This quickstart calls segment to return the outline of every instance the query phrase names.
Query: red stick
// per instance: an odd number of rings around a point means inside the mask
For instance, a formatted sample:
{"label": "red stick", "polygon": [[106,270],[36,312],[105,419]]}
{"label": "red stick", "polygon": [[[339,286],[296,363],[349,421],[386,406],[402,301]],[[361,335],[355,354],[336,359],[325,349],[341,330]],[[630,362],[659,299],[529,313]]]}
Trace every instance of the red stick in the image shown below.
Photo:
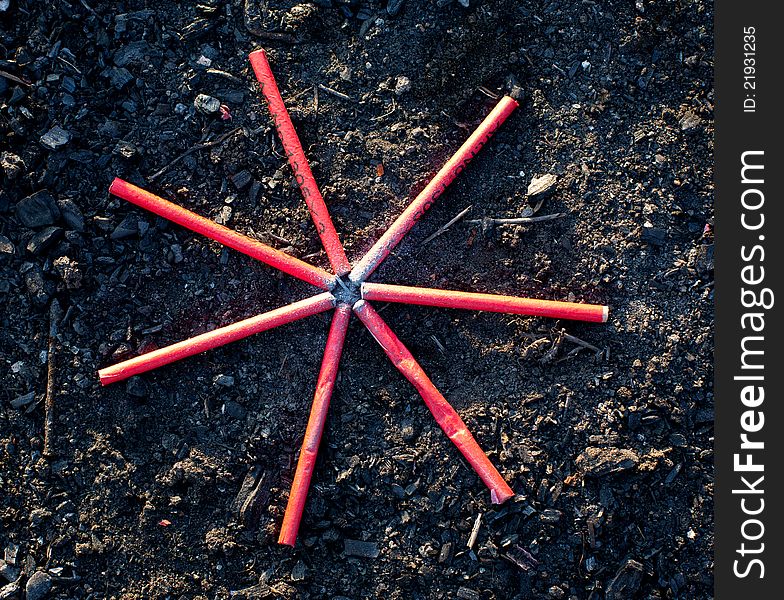
{"label": "red stick", "polygon": [[396,367],[416,388],[439,425],[449,438],[453,442],[490,490],[492,502],[500,504],[512,497],[514,493],[479,446],[457,413],[435,387],[411,353],[372,307],[363,299],[354,304],[353,310],[366,326]]}
{"label": "red stick", "polygon": [[109,192],[123,199],[162,217],[252,257],[281,271],[312,284],[322,289],[331,289],[334,285],[334,276],[324,270],[309,264],[272,247],[250,238],[166,200],[119,178],[115,178],[110,187]]}
{"label": "red stick", "polygon": [[325,311],[334,306],[334,298],[331,293],[325,292],[279,308],[179,342],[116,364],[98,371],[100,381],[104,385],[124,380],[134,375],[149,371],[173,362],[229,343],[272,328]]}
{"label": "red stick", "polygon": [[517,107],[518,103],[509,96],[504,96],[461,147],[447,162],[420,193],[366,254],[354,267],[349,276],[352,282],[359,283],[365,280],[379,265],[397,245],[448,186],[487,142],[500,126]]}
{"label": "red stick", "polygon": [[267,58],[266,52],[262,49],[252,52],[248,57],[261,87],[261,91],[267,100],[270,112],[288,159],[328,257],[333,270],[339,276],[348,273],[351,268],[330,216],[324,200],[319,190],[277,85]]}
{"label": "red stick", "polygon": [[310,414],[289,497],[278,541],[281,544],[294,546],[301,520],[310,483],[315,466],[318,451],[337,374],[340,359],[351,314],[351,307],[345,303],[336,307],[327,341]]}
{"label": "red stick", "polygon": [[361,286],[362,299],[452,308],[538,316],[594,322],[606,322],[609,310],[607,306],[514,297],[500,295],[475,293],[364,282]]}

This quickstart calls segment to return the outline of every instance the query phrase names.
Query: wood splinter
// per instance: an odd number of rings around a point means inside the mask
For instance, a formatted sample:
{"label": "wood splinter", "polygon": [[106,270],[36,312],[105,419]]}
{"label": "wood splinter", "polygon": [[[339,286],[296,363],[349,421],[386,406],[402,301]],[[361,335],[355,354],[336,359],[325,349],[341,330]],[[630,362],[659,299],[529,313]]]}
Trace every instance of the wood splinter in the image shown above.
{"label": "wood splinter", "polygon": [[54,411],[56,393],[55,380],[55,345],[58,332],[57,325],[62,316],[62,310],[56,298],[50,305],[50,321],[48,337],[47,364],[47,381],[45,401],[44,440],[43,445],[43,456],[50,457],[54,455],[52,448],[53,441]]}

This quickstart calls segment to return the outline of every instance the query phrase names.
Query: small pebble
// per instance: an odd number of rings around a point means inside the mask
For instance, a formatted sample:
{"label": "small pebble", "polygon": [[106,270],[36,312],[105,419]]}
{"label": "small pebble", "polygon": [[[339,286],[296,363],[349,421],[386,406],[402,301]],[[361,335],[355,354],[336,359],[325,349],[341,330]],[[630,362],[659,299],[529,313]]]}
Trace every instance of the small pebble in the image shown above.
{"label": "small pebble", "polygon": [[529,197],[533,197],[543,195],[553,191],[557,178],[551,174],[546,174],[540,177],[534,177],[528,187],[527,194]]}
{"label": "small pebble", "polygon": [[575,466],[587,476],[601,477],[618,473],[634,468],[639,462],[639,456],[632,450],[613,447],[602,448],[598,447],[588,447],[579,455],[575,461]]}
{"label": "small pebble", "polygon": [[219,112],[221,104],[220,100],[214,97],[204,94],[198,94],[194,100],[194,108],[203,114],[210,115]]}
{"label": "small pebble", "polygon": [[412,441],[417,437],[417,433],[414,427],[411,423],[403,423],[400,431],[403,441],[408,442]]}
{"label": "small pebble", "polygon": [[15,600],[19,598],[20,588],[18,584],[14,582],[12,582],[0,588],[0,600]]}
{"label": "small pebble", "polygon": [[562,512],[556,509],[551,509],[549,508],[542,511],[539,516],[541,522],[546,523],[553,524],[557,523],[561,520]]}
{"label": "small pebble", "polygon": [[66,288],[70,290],[80,289],[82,282],[82,274],[77,262],[71,259],[67,256],[60,256],[53,263],[53,267],[65,284]]}
{"label": "small pebble", "polygon": [[136,153],[136,149],[134,145],[128,142],[120,140],[116,145],[113,151],[113,154],[119,155],[127,159],[132,158]]}
{"label": "small pebble", "polygon": [[25,166],[24,162],[18,155],[5,151],[0,156],[0,168],[2,168],[8,178],[12,180],[16,178],[22,171]]}
{"label": "small pebble", "polygon": [[399,96],[409,92],[411,89],[411,82],[409,78],[401,75],[396,78],[395,89],[395,94]]}
{"label": "small pebble", "polygon": [[566,593],[561,587],[557,586],[551,586],[548,591],[548,596],[556,600],[560,600],[566,597]]}
{"label": "small pebble", "polygon": [[233,212],[231,206],[223,206],[220,210],[218,215],[215,220],[218,224],[225,225],[230,221]]}
{"label": "small pebble", "polygon": [[[4,550],[4,561],[8,564],[16,566],[18,562],[20,551],[20,545],[13,543],[9,543]],[[12,365],[12,371],[15,372],[14,369],[14,365]]]}
{"label": "small pebble", "polygon": [[6,237],[0,234],[0,256],[13,256],[15,253],[15,249],[14,244]]}
{"label": "small pebble", "polygon": [[680,129],[685,132],[690,131],[696,129],[700,125],[701,121],[700,117],[693,112],[688,110],[679,121]]}
{"label": "small pebble", "polygon": [[52,586],[52,580],[50,575],[42,571],[37,571],[29,578],[25,587],[26,600],[42,600],[46,598]]}
{"label": "small pebble", "polygon": [[6,561],[0,558],[0,576],[8,582],[14,582],[18,578],[20,573],[20,569],[8,565]]}

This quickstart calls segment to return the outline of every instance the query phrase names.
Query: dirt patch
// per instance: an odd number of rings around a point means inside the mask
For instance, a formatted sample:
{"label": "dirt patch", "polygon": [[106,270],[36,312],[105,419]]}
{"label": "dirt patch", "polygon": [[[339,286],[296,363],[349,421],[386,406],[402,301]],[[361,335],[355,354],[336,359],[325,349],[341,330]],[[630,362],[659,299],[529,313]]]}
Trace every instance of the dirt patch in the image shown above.
{"label": "dirt patch", "polygon": [[[0,348],[3,389],[0,393],[1,585],[4,599],[22,590],[65,598],[201,597],[218,598],[707,598],[712,596],[713,269],[712,260],[712,4],[703,2],[562,3],[505,1],[419,2],[377,1],[148,3],[13,2],[0,16],[0,166]],[[297,548],[275,544],[330,318],[316,316],[173,365],[126,384],[101,389],[95,370],[121,359],[305,297],[311,288],[107,195],[108,184],[117,175],[322,267],[328,267],[248,65],[248,52],[266,46],[276,76],[350,259],[357,260],[495,103],[492,98],[514,80],[527,94],[520,108],[373,277],[379,281],[608,304],[611,320],[603,325],[391,305],[382,314],[412,351],[520,496],[500,508],[491,505],[485,488],[441,432],[417,395],[356,320],[352,324]],[[51,375],[56,390],[51,459],[42,457],[47,380]],[[489,226],[483,219],[532,215],[566,213],[566,217],[532,224]],[[51,305],[59,303],[53,370],[47,368]],[[531,200],[525,194],[532,179],[552,175],[553,188]],[[430,242],[427,237],[469,205],[467,217]]]}

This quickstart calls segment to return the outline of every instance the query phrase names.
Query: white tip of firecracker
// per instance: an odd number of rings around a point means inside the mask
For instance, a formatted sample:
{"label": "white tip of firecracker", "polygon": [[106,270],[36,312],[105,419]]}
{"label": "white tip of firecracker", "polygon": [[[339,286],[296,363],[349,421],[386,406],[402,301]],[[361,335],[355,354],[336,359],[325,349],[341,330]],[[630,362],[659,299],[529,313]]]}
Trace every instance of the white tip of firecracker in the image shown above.
{"label": "white tip of firecracker", "polygon": [[248,59],[258,79],[261,73],[266,75],[269,71],[269,63],[265,49],[259,49],[249,53]]}
{"label": "white tip of firecracker", "polygon": [[355,302],[352,308],[355,311],[361,310],[366,304],[366,300],[360,299]]}
{"label": "white tip of firecracker", "polygon": [[603,306],[602,311],[602,322],[607,322],[608,318],[609,311],[609,307],[607,306]]}
{"label": "white tip of firecracker", "polygon": [[102,369],[97,372],[100,382],[102,386],[106,386],[114,382],[117,378],[117,374],[112,373],[106,369]]}

